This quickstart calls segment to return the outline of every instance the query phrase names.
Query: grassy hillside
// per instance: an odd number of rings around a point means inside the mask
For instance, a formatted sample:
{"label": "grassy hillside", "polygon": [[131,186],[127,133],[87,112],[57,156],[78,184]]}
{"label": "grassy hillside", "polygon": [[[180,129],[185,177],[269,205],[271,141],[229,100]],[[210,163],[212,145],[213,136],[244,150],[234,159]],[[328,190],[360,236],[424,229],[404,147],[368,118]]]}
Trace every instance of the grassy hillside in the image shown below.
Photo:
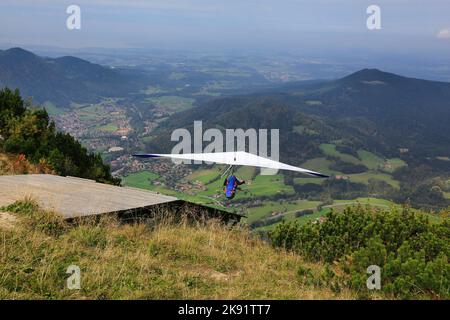
{"label": "grassy hillside", "polygon": [[[406,298],[410,297],[444,299],[448,296],[449,267],[443,262],[448,260],[448,220],[448,213],[442,215],[440,220],[430,225],[424,217],[412,213],[386,212],[377,211],[380,219],[375,220],[374,211],[360,207],[337,214],[329,213],[323,222],[306,224],[298,227],[284,223],[271,233],[272,245],[261,240],[243,227],[228,228],[215,221],[202,224],[182,219],[180,223],[165,219],[160,222],[125,224],[112,217],[103,217],[97,221],[87,220],[72,224],[62,221],[55,213],[42,210],[31,200],[23,200],[0,210],[0,299],[306,299]],[[383,258],[387,261],[382,272],[386,273],[382,291],[369,291],[365,289],[366,265],[375,263],[383,266]],[[77,265],[81,271],[81,289],[67,290],[67,267]],[[385,242],[377,243],[377,250],[371,251],[374,237],[369,228],[381,234]],[[400,245],[398,258],[378,248],[384,244],[390,251]],[[408,218],[400,224],[407,227],[388,233],[389,225],[397,226],[401,218]],[[411,239],[412,242],[390,239],[390,233]],[[420,249],[407,251],[405,246],[415,246],[415,238],[419,239]],[[406,232],[412,232],[416,236],[410,237]],[[380,226],[371,220],[383,222]],[[364,222],[368,227],[359,229]],[[339,258],[347,252],[346,259]]]}
{"label": "grassy hillside", "polygon": [[[182,298],[195,299],[330,299],[354,298],[356,293],[345,290],[336,293],[326,286],[322,286],[321,282],[325,269],[319,264],[305,263],[299,255],[278,250],[252,236],[244,229],[228,229],[212,221],[206,225],[173,224],[166,222],[152,228],[144,224],[124,225],[111,218],[105,218],[97,224],[88,221],[77,225],[67,225],[50,212],[41,211],[32,201],[23,201],[5,209],[10,212],[0,215],[0,299],[34,298],[41,299],[73,298],[106,299],[178,299]],[[67,269],[72,263],[81,267],[81,290],[66,290]],[[304,268],[310,268],[315,271],[309,283],[304,282],[298,272]]]}

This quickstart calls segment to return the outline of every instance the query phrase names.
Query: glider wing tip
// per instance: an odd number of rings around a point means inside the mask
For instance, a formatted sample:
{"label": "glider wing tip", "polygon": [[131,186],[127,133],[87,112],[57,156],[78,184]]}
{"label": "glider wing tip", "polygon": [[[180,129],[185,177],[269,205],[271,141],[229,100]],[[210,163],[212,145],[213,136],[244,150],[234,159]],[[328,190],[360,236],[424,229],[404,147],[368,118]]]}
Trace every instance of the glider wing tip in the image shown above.
{"label": "glider wing tip", "polygon": [[134,154],[131,156],[139,158],[155,158],[160,156],[153,154]]}
{"label": "glider wing tip", "polygon": [[314,173],[313,175],[317,177],[324,178],[329,178],[330,176],[325,174],[319,173]]}

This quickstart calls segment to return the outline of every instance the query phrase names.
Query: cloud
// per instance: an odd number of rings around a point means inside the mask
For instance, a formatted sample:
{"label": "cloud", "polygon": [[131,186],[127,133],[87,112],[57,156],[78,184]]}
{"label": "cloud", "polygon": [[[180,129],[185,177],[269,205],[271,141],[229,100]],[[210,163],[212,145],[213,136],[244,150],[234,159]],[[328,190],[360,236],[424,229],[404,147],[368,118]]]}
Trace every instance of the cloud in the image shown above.
{"label": "cloud", "polygon": [[438,37],[436,38],[443,39],[450,39],[450,30],[448,27],[447,29],[443,29],[438,32],[436,36]]}

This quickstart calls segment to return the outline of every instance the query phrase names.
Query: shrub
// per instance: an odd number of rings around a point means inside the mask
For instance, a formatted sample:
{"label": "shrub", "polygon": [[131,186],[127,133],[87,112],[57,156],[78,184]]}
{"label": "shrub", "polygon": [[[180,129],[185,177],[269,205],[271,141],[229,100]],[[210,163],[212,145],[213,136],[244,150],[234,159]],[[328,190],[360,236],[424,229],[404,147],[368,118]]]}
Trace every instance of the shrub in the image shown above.
{"label": "shrub", "polygon": [[344,272],[341,281],[358,290],[367,290],[365,286],[367,277],[366,270],[369,265],[379,265],[382,270],[382,290],[387,293],[406,298],[425,296],[436,298],[450,298],[450,223],[447,219],[437,223],[431,223],[425,214],[415,212],[408,208],[381,211],[367,207],[358,206],[346,208],[342,213],[331,212],[327,214],[324,223],[311,223],[301,226],[295,222],[282,223],[273,231],[268,233],[273,245],[298,252],[311,261],[323,261],[330,264],[337,263]]}

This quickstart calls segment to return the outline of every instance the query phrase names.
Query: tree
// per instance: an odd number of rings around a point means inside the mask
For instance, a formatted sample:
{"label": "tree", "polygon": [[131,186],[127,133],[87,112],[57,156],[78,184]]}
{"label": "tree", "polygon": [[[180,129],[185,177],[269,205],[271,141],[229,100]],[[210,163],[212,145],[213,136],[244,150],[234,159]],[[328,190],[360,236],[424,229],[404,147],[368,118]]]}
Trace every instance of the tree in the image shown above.
{"label": "tree", "polygon": [[100,155],[98,154],[89,153],[74,137],[67,133],[57,132],[54,122],[50,120],[48,113],[42,109],[28,109],[24,107],[24,103],[21,98],[18,90],[13,92],[6,88],[0,91],[0,131],[3,142],[1,147],[5,152],[19,154],[23,154],[33,163],[38,164],[44,161],[52,166],[55,172],[61,175],[68,175],[91,179],[108,183],[119,184],[120,180],[112,177],[109,170],[109,166],[105,165]]}

